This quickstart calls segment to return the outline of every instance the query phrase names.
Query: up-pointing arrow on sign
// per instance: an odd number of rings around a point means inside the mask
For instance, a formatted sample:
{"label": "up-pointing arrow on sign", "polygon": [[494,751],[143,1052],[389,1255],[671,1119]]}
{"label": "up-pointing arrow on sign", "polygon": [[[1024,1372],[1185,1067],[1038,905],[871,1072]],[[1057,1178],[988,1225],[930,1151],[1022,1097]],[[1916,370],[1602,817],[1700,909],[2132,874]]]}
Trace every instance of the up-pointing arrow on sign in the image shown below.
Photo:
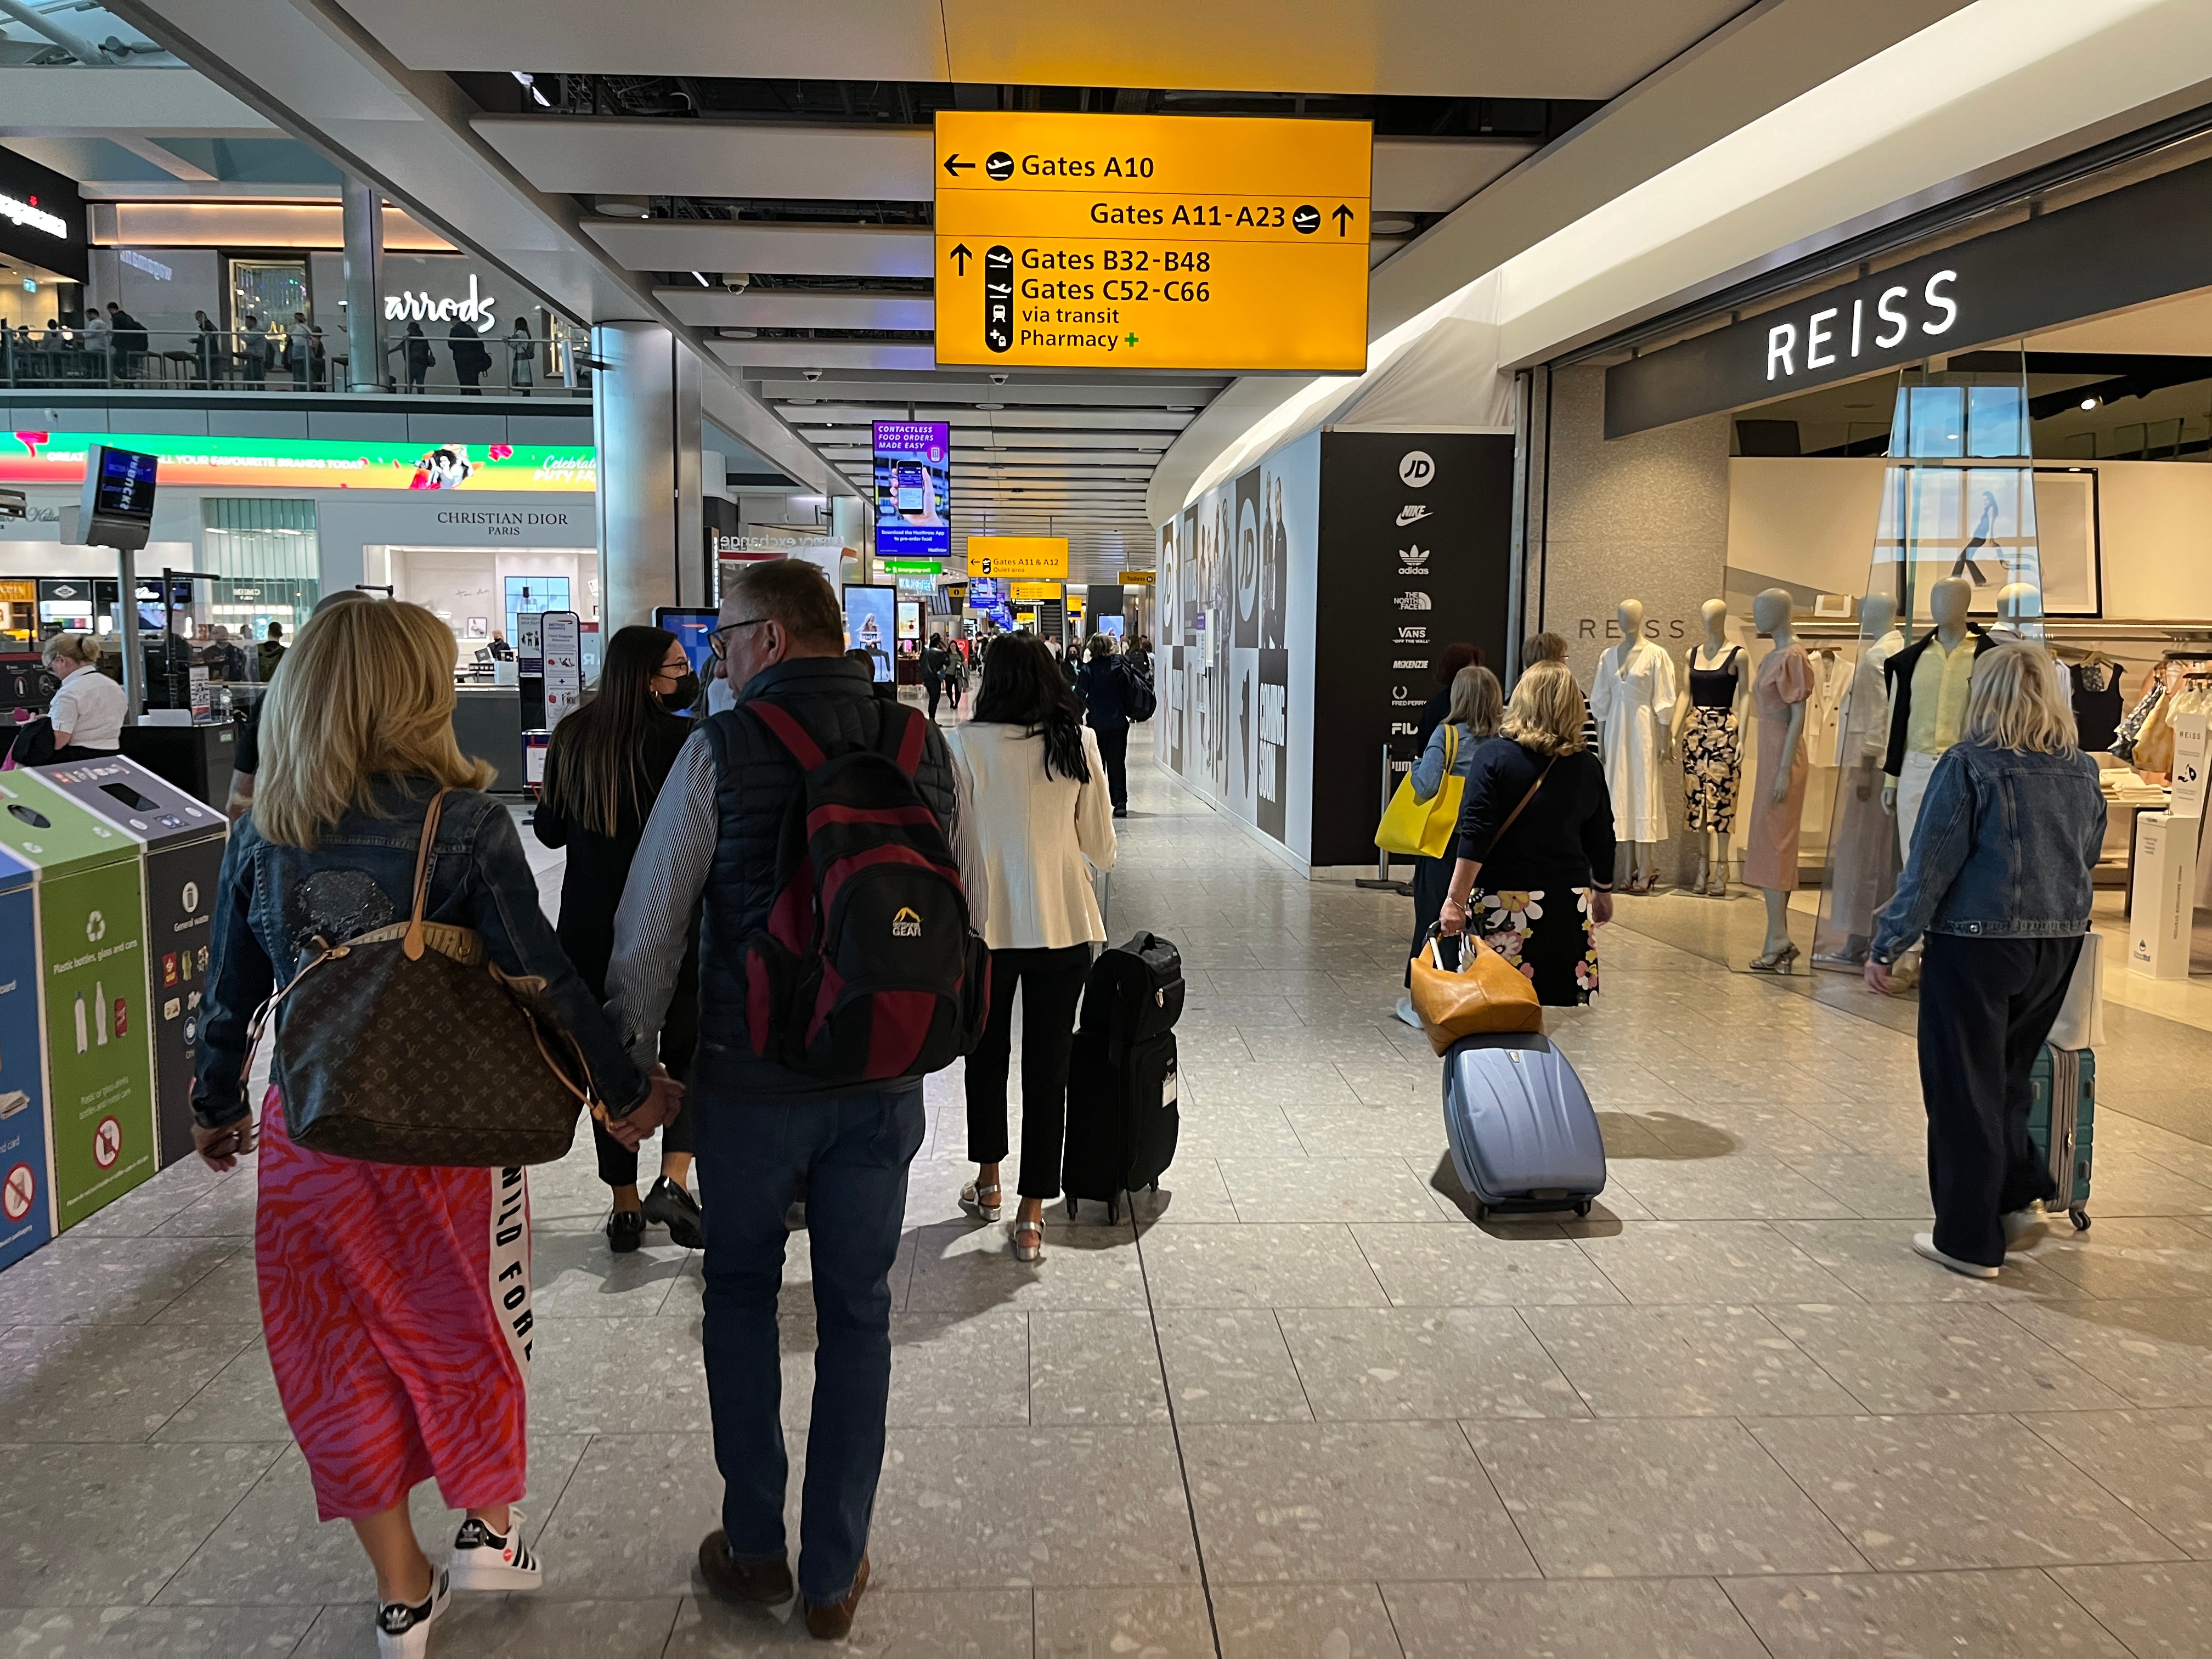
{"label": "up-pointing arrow on sign", "polygon": [[1347,233],[1348,225],[1355,216],[1352,210],[1348,206],[1341,204],[1334,210],[1332,216],[1338,222],[1340,237],[1345,236]]}
{"label": "up-pointing arrow on sign", "polygon": [[948,174],[957,179],[961,172],[972,169],[977,165],[972,161],[964,161],[959,159],[957,152],[946,158],[944,166]]}
{"label": "up-pointing arrow on sign", "polygon": [[950,251],[949,257],[956,262],[958,274],[964,276],[966,262],[974,257],[970,250],[963,242]]}

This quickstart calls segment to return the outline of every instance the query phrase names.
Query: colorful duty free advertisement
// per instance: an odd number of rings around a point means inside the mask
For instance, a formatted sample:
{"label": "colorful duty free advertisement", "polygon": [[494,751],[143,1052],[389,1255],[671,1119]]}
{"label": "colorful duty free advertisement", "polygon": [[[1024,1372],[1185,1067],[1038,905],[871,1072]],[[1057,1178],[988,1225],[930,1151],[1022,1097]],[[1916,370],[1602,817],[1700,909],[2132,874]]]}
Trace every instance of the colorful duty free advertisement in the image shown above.
{"label": "colorful duty free advertisement", "polygon": [[168,489],[196,487],[588,493],[596,488],[596,457],[593,447],[447,443],[441,444],[188,436],[126,433],[19,430],[0,436],[0,483],[82,486],[88,450],[101,443],[158,457],[162,485]]}

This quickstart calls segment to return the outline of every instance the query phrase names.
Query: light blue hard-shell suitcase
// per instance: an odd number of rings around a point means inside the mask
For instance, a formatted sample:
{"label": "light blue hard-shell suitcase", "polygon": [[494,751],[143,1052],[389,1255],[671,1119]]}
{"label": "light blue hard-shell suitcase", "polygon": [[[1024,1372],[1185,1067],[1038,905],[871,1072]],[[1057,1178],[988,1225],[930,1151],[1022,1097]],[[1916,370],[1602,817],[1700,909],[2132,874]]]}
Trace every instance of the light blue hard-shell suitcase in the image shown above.
{"label": "light blue hard-shell suitcase", "polygon": [[1456,1042],[1444,1055],[1443,1109],[1450,1154],[1462,1186],[1479,1205],[1479,1215],[1493,1211],[1572,1210],[1584,1216],[1606,1184],[1607,1165],[1601,1130],[1589,1096],[1569,1061],[1540,1033],[1502,1033],[1473,1036]]}

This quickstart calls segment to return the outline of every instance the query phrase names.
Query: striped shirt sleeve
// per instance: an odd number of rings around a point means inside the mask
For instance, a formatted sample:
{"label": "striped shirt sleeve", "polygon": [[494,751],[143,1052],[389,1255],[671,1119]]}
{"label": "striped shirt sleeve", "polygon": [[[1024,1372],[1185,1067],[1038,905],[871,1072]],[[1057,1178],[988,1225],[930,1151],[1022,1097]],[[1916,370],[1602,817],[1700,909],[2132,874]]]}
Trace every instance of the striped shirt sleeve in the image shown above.
{"label": "striped shirt sleeve", "polygon": [[605,981],[608,1013],[636,1064],[646,1068],[657,1060],[659,1039],[681,966],[689,925],[701,898],[711,867],[716,839],[719,772],[703,729],[687,739],[656,799],[631,867],[615,921],[613,948]]}

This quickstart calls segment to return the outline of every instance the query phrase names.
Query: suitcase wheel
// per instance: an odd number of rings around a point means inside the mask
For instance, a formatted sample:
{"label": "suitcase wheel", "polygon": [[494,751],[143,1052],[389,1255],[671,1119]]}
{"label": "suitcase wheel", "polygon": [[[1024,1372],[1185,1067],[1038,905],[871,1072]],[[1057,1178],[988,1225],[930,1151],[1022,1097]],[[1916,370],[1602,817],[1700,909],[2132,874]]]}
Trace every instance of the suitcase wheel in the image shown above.
{"label": "suitcase wheel", "polygon": [[1158,1192],[1159,1188],[1158,1181],[1155,1180],[1150,1183],[1150,1190],[1155,1194]]}
{"label": "suitcase wheel", "polygon": [[1488,1219],[1491,1213],[1489,1205],[1478,1200],[1473,1203],[1473,1218],[1478,1224]]}
{"label": "suitcase wheel", "polygon": [[2090,1227],[2091,1218],[2087,1212],[2085,1208],[2077,1206],[2069,1210],[2069,1218],[2075,1231],[2086,1231]]}
{"label": "suitcase wheel", "polygon": [[1587,1218],[1592,1210],[1592,1200],[1585,1200],[1577,1203],[1574,1207],[1574,1212],[1578,1218]]}
{"label": "suitcase wheel", "polygon": [[1107,1202],[1107,1217],[1109,1226],[1118,1221],[1118,1199],[1109,1199]]}
{"label": "suitcase wheel", "polygon": [[1076,1218],[1078,1212],[1078,1200],[1071,1194],[1066,1198],[1066,1214],[1071,1220]]}

